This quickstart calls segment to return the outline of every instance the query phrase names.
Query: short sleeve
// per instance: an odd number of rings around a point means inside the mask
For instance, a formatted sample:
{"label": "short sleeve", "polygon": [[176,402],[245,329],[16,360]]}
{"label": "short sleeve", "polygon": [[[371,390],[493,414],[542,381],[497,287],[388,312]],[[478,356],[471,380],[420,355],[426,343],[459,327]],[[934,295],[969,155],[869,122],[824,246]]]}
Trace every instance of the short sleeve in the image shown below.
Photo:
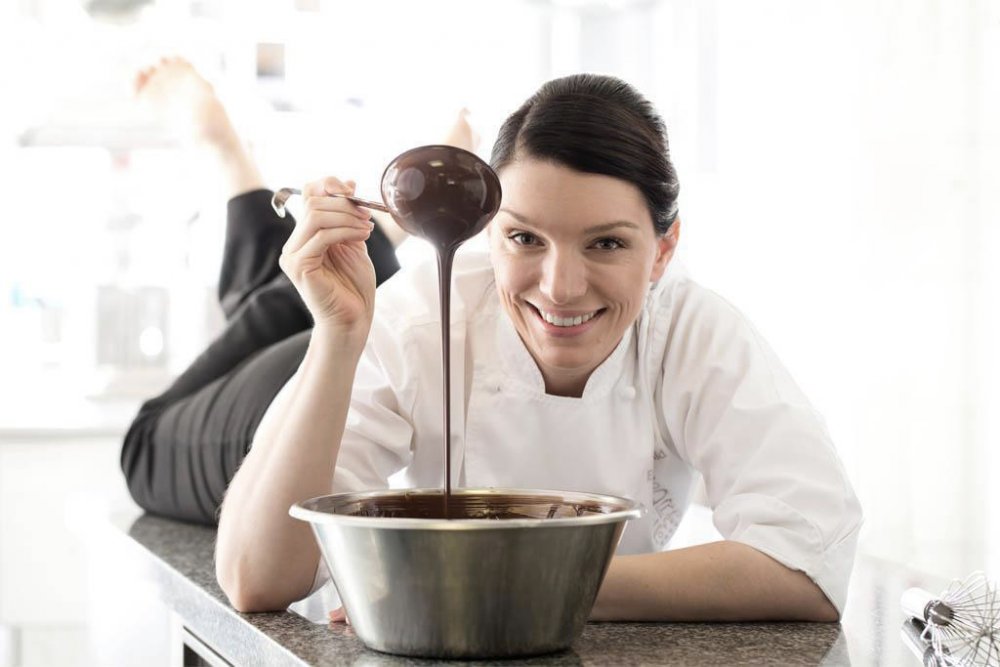
{"label": "short sleeve", "polygon": [[790,568],[806,572],[842,614],[862,517],[859,503],[822,420],[768,346],[740,313],[714,294],[708,293],[679,304],[673,316],[663,368],[661,402],[664,419],[680,456],[702,473],[715,525],[724,538],[748,544]]}

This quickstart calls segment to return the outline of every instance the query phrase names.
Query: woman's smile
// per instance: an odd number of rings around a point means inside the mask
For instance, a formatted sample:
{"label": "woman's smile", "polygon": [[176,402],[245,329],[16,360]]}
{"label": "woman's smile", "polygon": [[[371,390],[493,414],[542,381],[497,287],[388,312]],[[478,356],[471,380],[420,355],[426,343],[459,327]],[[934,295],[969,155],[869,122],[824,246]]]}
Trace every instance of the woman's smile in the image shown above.
{"label": "woman's smile", "polygon": [[581,335],[592,329],[598,322],[605,309],[601,308],[596,310],[584,311],[572,311],[543,308],[527,301],[528,306],[536,316],[536,320],[542,331],[549,335],[559,337],[573,337]]}

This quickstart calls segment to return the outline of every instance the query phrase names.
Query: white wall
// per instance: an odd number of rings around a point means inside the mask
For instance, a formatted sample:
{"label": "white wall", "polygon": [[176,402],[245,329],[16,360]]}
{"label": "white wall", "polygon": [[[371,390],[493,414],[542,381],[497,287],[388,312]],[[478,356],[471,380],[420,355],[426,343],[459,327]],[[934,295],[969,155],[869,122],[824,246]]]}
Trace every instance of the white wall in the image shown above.
{"label": "white wall", "polygon": [[988,495],[989,461],[997,446],[996,323],[1000,282],[993,267],[997,246],[997,110],[996,4],[939,0],[860,2],[726,1],[665,3],[658,15],[661,34],[682,33],[681,38],[661,47],[664,65],[652,84],[671,121],[682,185],[683,255],[698,277],[730,298],[756,323],[827,418],[866,508],[864,549],[952,576],[987,565],[987,540],[996,538],[1000,509]]}
{"label": "white wall", "polygon": [[975,282],[975,311],[972,325],[976,333],[972,356],[975,373],[974,391],[978,397],[976,426],[979,439],[976,455],[978,483],[987,489],[986,510],[986,529],[989,555],[987,565],[995,577],[1000,577],[1000,485],[996,482],[1000,467],[1000,343],[1000,267],[1000,198],[995,191],[1000,179],[1000,126],[993,120],[1000,117],[1000,78],[997,74],[1000,62],[1000,4],[984,0],[976,3],[976,21],[982,28],[974,47],[981,63],[975,109],[976,130],[973,140],[976,148],[980,235],[977,241],[978,256],[976,263],[978,276]]}
{"label": "white wall", "polygon": [[[125,631],[145,618],[156,598],[147,598],[140,604],[123,610],[119,603],[135,596],[136,581],[124,580],[121,568],[112,571],[114,551],[104,544],[109,509],[126,510],[132,506],[117,464],[120,440],[117,436],[0,438],[0,628],[6,628],[6,650],[0,650],[0,665],[79,665],[108,664],[106,657],[115,654],[115,647],[125,642]],[[120,621],[129,617],[137,619],[132,626],[124,624],[108,629],[108,618]],[[112,664],[136,664],[119,659]],[[152,632],[149,641],[139,643],[154,644]]]}

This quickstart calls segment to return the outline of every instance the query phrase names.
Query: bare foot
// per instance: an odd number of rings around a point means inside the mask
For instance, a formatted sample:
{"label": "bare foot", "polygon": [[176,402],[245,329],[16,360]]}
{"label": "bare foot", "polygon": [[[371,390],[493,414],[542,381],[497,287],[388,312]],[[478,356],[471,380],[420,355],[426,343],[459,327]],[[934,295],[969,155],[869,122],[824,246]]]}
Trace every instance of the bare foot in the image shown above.
{"label": "bare foot", "polygon": [[187,60],[177,57],[164,57],[156,64],[138,71],[134,81],[135,95],[140,102],[149,106],[179,140],[207,150],[220,170],[230,196],[262,187],[263,182],[257,167],[247,152],[224,107],[212,87]]}
{"label": "bare foot", "polygon": [[164,57],[154,66],[145,68],[137,73],[134,84],[136,97],[142,102],[148,104],[166,123],[179,139],[214,144],[224,144],[236,138],[236,133],[224,108],[210,83],[203,78],[188,61],[177,57]]}
{"label": "bare foot", "polygon": [[480,142],[480,135],[474,130],[469,121],[470,111],[466,108],[462,108],[458,114],[446,135],[442,143],[464,149],[471,152],[475,152]]}

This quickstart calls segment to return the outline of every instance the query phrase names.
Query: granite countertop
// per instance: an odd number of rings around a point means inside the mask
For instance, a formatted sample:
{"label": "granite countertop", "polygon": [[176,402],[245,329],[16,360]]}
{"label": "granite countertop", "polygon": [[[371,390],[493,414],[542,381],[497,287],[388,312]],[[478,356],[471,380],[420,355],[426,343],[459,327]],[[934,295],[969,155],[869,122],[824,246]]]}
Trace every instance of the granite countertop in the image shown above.
{"label": "granite countertop", "polygon": [[[861,556],[856,564],[844,620],[841,624],[797,623],[747,623],[741,624],[589,623],[580,637],[567,652],[537,658],[488,662],[462,661],[464,665],[498,664],[595,665],[624,664],[693,665],[916,665],[921,663],[903,643],[900,632],[904,619],[898,600],[906,587],[917,585],[932,591],[942,590],[947,582],[910,571],[904,566]],[[349,627],[341,624],[316,625],[291,612],[242,614],[232,609],[216,581],[213,562],[215,530],[147,515],[113,520],[114,526],[127,536],[126,547],[158,589],[160,596],[182,619],[189,630],[233,664],[304,665],[389,665],[434,664],[438,662],[386,655],[365,648]]]}

